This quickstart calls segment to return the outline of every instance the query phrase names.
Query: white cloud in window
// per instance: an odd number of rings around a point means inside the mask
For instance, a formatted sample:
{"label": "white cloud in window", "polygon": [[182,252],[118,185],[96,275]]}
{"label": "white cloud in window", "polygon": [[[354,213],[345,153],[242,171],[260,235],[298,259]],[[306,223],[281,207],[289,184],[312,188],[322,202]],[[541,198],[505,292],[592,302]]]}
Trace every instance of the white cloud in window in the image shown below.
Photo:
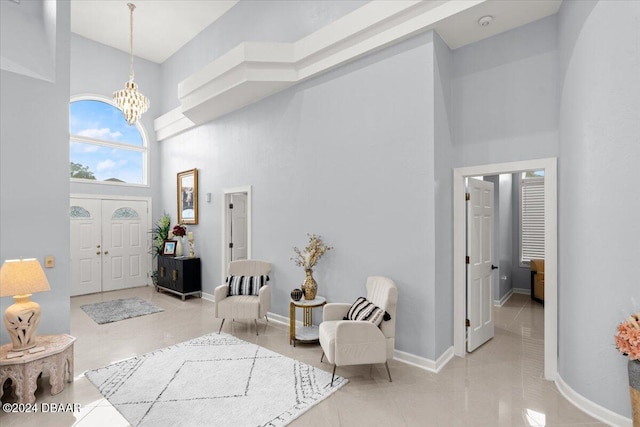
{"label": "white cloud in window", "polygon": [[112,170],[116,167],[116,163],[113,160],[109,159],[104,159],[106,160],[97,163],[96,168],[97,172],[103,172]]}
{"label": "white cloud in window", "polygon": [[98,151],[100,147],[96,145],[92,145],[79,143],[72,141],[71,144],[71,150],[75,153],[93,153]]}
{"label": "white cloud in window", "polygon": [[118,131],[112,131],[108,128],[93,128],[89,129],[86,129],[79,132],[78,135],[83,136],[99,139],[116,140],[122,136],[122,133]]}

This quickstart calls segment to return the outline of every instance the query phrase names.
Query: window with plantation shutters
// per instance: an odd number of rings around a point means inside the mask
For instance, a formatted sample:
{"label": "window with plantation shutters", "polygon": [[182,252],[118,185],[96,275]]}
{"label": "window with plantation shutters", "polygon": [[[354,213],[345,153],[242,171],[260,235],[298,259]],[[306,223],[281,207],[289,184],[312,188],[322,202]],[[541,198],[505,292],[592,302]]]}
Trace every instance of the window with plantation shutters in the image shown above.
{"label": "window with plantation shutters", "polygon": [[531,259],[545,259],[544,248],[544,176],[540,176],[544,172],[524,172],[521,181],[521,207],[520,212],[521,236],[521,264],[528,265]]}

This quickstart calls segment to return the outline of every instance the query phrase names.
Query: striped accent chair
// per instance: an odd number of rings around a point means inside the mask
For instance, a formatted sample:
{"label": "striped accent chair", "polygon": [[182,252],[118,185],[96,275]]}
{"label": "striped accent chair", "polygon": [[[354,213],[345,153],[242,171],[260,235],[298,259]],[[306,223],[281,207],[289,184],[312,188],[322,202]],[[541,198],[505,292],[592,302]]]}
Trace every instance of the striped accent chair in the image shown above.
{"label": "striped accent chair", "polygon": [[[258,327],[257,320],[263,317],[268,321],[267,314],[270,309],[271,291],[265,277],[260,283],[264,283],[255,294],[253,284],[260,276],[268,276],[271,271],[271,264],[267,262],[258,260],[239,260],[230,262],[227,269],[228,283],[217,286],[214,292],[214,317],[222,320],[219,330],[220,334],[226,318],[237,319],[253,319],[256,327],[256,335],[258,335]],[[244,294],[235,295],[238,282],[249,284],[251,282],[251,291]],[[239,277],[244,277],[248,280],[238,280]]]}
{"label": "striped accent chair", "polygon": [[352,307],[362,303],[358,299],[355,304],[331,303],[325,305],[323,309],[323,320],[319,327],[319,339],[323,352],[321,363],[325,356],[329,363],[333,364],[332,384],[337,366],[365,364],[384,363],[390,380],[391,376],[388,365],[388,360],[393,358],[395,339],[396,309],[398,296],[396,284],[390,279],[380,276],[368,277],[366,284],[367,294],[366,300],[385,312],[384,319],[379,325],[364,316],[358,320],[344,320],[349,318],[359,318],[357,313],[354,317]]}

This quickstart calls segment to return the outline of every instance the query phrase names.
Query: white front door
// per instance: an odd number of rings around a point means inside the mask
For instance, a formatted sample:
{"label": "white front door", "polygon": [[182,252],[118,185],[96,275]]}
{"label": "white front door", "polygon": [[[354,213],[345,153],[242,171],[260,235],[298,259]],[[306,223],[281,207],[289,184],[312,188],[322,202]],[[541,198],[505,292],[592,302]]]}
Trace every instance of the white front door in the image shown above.
{"label": "white front door", "polygon": [[148,269],[147,261],[149,249],[149,234],[147,230],[147,203],[143,201],[119,200],[102,200],[103,229],[103,277],[102,290],[107,291],[146,285],[148,281],[147,275]]}
{"label": "white front door", "polygon": [[230,259],[231,261],[247,259],[247,194],[243,193],[235,193],[230,195],[231,203],[230,216],[231,220],[230,229],[230,239],[231,245]]}
{"label": "white front door", "polygon": [[70,235],[71,257],[71,296],[100,292],[102,284],[102,256],[101,233],[102,224],[101,207],[101,201],[97,199],[71,199],[70,208]]}
{"label": "white front door", "polygon": [[467,330],[467,351],[472,352],[494,336],[494,326],[492,314],[492,296],[491,285],[492,281],[493,243],[493,183],[470,178],[468,178],[467,191],[469,195],[467,205],[467,317],[468,321]]}
{"label": "white front door", "polygon": [[148,284],[150,236],[148,230],[147,201],[131,200],[71,199],[71,296],[141,286]]}

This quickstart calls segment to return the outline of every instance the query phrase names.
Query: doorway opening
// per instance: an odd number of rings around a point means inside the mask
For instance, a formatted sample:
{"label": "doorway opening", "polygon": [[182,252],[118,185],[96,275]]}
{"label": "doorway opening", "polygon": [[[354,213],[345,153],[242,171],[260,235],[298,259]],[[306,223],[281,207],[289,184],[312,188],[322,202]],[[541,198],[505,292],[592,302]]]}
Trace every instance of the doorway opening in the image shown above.
{"label": "doorway opening", "polygon": [[245,259],[251,259],[251,190],[251,186],[240,187],[223,190],[222,216],[222,236],[223,234],[221,253],[222,266],[221,271],[223,281],[227,272],[227,266],[230,261]]}
{"label": "doorway opening", "polygon": [[465,225],[466,219],[465,178],[470,177],[516,173],[529,170],[544,170],[545,177],[544,192],[545,212],[544,216],[545,238],[545,299],[544,322],[544,375],[547,380],[555,381],[557,370],[558,333],[557,328],[557,158],[549,158],[516,162],[473,166],[454,169],[453,178],[454,216],[453,220],[454,243],[453,275],[454,287],[454,355],[465,358],[466,352],[466,250],[466,240]]}

